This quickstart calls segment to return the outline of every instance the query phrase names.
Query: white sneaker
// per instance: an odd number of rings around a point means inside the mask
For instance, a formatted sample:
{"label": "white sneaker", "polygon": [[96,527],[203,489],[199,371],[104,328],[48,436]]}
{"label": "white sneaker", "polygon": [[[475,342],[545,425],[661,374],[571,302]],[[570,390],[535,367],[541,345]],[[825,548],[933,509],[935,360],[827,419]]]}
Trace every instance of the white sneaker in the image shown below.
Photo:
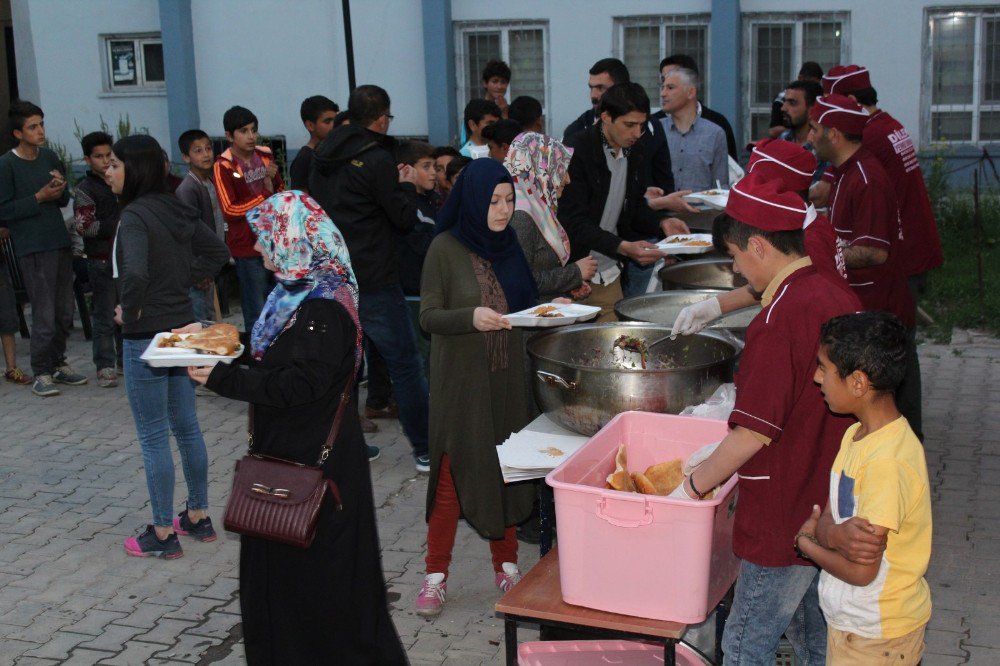
{"label": "white sneaker", "polygon": [[445,581],[445,574],[441,573],[426,574],[422,587],[415,603],[415,612],[419,615],[426,617],[435,617],[441,613],[445,599],[447,585]]}
{"label": "white sneaker", "polygon": [[500,591],[506,593],[521,580],[521,573],[518,567],[515,563],[505,562],[502,565],[502,572],[496,572],[495,578],[495,582]]}

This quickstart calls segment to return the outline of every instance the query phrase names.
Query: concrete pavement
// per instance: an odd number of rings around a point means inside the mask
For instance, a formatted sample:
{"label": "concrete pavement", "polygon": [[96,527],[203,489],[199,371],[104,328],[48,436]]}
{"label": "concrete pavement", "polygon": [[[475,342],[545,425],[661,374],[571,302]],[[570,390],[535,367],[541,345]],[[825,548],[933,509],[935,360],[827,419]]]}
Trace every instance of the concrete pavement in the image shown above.
{"label": "concrete pavement", "polygon": [[[37,399],[27,387],[0,384],[0,664],[243,664],[237,590],[238,540],[220,529],[220,540],[208,545],[184,539],[185,557],[170,562],[126,557],[120,543],[149,521],[149,505],[135,429],[122,389],[99,389],[94,378],[86,387],[64,387],[61,397]],[[929,631],[926,664],[1000,664],[1000,513],[996,510],[1000,496],[1000,341],[959,332],[951,345],[921,345],[927,456],[934,493],[934,552],[929,575],[935,609]],[[422,580],[425,531],[423,516],[426,476],[416,474],[397,422],[379,421],[381,430],[368,441],[383,448],[372,468],[385,570],[395,622],[414,664],[503,664],[503,625],[492,609],[499,594],[494,587],[487,544],[464,524],[460,527],[446,608],[438,619],[427,622],[409,610]],[[234,460],[244,451],[245,407],[218,397],[198,398],[199,415],[209,449],[211,514],[220,524]],[[70,363],[91,375],[90,347],[77,328],[70,341]],[[537,561],[537,549],[521,545],[523,571]],[[175,503],[181,507],[185,493],[179,466]],[[19,361],[27,367],[27,341],[19,340]],[[537,631],[521,629],[521,640],[536,639]]]}

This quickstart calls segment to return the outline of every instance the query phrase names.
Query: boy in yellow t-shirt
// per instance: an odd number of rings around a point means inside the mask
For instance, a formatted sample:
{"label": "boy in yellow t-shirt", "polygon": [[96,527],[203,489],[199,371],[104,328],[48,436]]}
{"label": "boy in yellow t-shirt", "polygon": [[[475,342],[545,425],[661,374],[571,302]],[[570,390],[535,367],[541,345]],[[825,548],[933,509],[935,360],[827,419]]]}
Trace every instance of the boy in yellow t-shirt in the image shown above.
{"label": "boy in yellow t-shirt", "polygon": [[[923,653],[925,628],[931,613],[930,591],[924,578],[931,552],[932,522],[928,478],[923,447],[897,408],[893,394],[902,380],[906,365],[907,335],[904,326],[890,313],[865,312],[832,318],[823,327],[815,380],[832,412],[855,415],[860,422],[847,429],[831,472],[829,503],[821,515],[817,505],[796,537],[796,547],[823,569],[819,585],[820,604],[828,624],[827,663],[832,665],[919,664]],[[888,542],[881,556],[852,561],[817,538],[817,525],[821,536],[854,517],[875,537],[885,536]]]}

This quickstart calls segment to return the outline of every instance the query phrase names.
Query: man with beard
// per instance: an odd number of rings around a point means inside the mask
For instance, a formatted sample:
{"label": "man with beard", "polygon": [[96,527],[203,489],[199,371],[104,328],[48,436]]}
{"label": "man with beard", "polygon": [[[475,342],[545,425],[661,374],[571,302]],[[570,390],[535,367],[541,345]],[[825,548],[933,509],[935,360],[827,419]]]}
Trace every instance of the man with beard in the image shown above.
{"label": "man with beard", "polygon": [[[780,134],[779,139],[793,142],[801,146],[815,155],[815,151],[808,139],[810,129],[809,124],[809,111],[823,91],[819,83],[809,79],[800,79],[787,84],[781,109],[782,122],[787,129]],[[816,205],[825,205],[833,179],[832,173],[826,173],[830,162],[818,160],[809,191],[809,200]]]}

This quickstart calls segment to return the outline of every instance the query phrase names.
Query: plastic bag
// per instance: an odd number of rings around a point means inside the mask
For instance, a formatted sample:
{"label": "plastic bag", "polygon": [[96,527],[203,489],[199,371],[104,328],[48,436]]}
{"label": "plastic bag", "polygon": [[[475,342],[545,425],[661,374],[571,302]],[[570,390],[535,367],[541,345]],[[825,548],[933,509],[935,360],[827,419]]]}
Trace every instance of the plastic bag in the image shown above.
{"label": "plastic bag", "polygon": [[735,406],[736,392],[735,383],[724,383],[704,402],[696,406],[686,406],[679,415],[688,415],[727,421]]}

